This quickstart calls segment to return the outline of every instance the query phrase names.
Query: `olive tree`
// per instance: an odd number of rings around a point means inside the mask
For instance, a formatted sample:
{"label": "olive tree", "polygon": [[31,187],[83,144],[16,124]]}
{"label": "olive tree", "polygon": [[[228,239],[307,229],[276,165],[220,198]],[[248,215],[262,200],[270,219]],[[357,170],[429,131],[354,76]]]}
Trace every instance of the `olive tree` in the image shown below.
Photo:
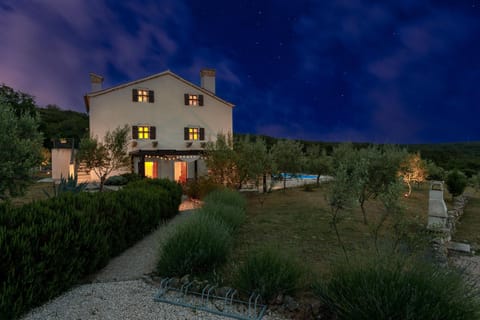
{"label": "olive tree", "polygon": [[319,145],[314,145],[307,149],[305,160],[305,169],[310,173],[317,175],[316,182],[317,186],[319,186],[320,178],[321,174],[327,174],[331,173],[332,167],[332,157],[328,156],[325,149],[321,149]]}
{"label": "olive tree", "polygon": [[302,168],[304,154],[302,148],[302,144],[296,141],[292,140],[278,140],[271,150],[272,159],[274,163],[276,173],[283,174],[283,179],[284,191],[286,188],[286,184],[287,174],[295,175],[299,173]]}
{"label": "olive tree", "polygon": [[92,170],[100,180],[100,191],[102,191],[105,182],[108,177],[113,171],[127,168],[130,164],[130,158],[127,153],[127,147],[130,129],[128,125],[123,126],[125,127],[118,127],[112,131],[107,131],[102,141],[99,141],[97,137],[89,137],[81,140],[78,155],[78,160],[83,163],[88,170]]}
{"label": "olive tree", "polygon": [[408,193],[404,195],[408,198],[411,194],[412,190],[412,184],[415,183],[419,184],[425,181],[426,177],[426,166],[425,162],[421,158],[420,153],[415,153],[407,156],[405,161],[402,162],[400,169],[399,174],[403,179],[403,181],[407,184],[408,188]]}
{"label": "olive tree", "polygon": [[3,100],[0,100],[0,198],[13,197],[23,194],[24,190],[31,180],[34,168],[39,166],[42,161],[42,155],[41,151],[42,143],[42,135],[37,131],[38,124],[35,118],[28,113],[18,112],[17,114],[12,107]]}
{"label": "olive tree", "polygon": [[263,193],[267,192],[267,185],[266,178],[273,170],[272,158],[270,153],[263,138],[257,137],[255,141],[252,141],[248,135],[235,143],[235,150],[239,174],[241,181],[250,180],[254,182],[256,187],[259,188],[260,184],[260,178],[262,181]]}
{"label": "olive tree", "polygon": [[205,160],[209,173],[209,175],[213,182],[217,184],[232,188],[238,187],[240,180],[238,173],[237,162],[237,156],[233,148],[233,139],[231,135],[218,134],[215,142],[208,142],[205,148],[206,159]]}

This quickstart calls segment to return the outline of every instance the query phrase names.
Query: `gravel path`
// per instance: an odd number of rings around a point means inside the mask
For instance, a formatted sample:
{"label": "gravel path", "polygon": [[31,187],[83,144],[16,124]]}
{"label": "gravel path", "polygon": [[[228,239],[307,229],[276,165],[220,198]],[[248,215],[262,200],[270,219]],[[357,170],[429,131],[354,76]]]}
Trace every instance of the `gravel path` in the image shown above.
{"label": "gravel path", "polygon": [[463,272],[463,273],[467,280],[472,282],[479,290],[480,288],[480,256],[463,256],[460,255],[451,257],[450,261],[456,266],[460,268]]}
{"label": "gravel path", "polygon": [[[22,320],[43,320],[64,319],[68,320],[139,319],[163,319],[167,320],[206,319],[219,320],[228,318],[165,303],[156,302],[152,299],[159,288],[144,281],[141,277],[154,271],[162,242],[174,228],[188,217],[199,204],[186,201],[181,204],[180,208],[181,212],[166,224],[162,225],[156,230],[120,255],[112,259],[107,266],[89,279],[92,283],[78,286],[45,304],[33,310],[25,316]],[[269,320],[282,320],[282,316],[267,315],[262,319]]]}
{"label": "gravel path", "polygon": [[143,275],[148,274],[154,271],[158,260],[160,247],[163,242],[179,223],[185,220],[190,215],[192,211],[182,211],[166,224],[162,225],[149,235],[121,254],[110,261],[108,265],[93,276],[92,282],[107,282],[140,279]]}

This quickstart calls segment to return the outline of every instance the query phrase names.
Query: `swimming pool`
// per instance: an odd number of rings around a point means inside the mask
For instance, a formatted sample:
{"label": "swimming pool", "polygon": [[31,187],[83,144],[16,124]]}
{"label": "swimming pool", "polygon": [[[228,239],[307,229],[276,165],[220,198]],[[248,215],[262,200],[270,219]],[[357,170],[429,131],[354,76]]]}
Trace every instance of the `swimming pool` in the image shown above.
{"label": "swimming pool", "polygon": [[317,175],[307,174],[299,174],[295,175],[288,173],[282,173],[279,175],[283,178],[292,179],[299,179],[304,180],[313,179],[317,179]]}

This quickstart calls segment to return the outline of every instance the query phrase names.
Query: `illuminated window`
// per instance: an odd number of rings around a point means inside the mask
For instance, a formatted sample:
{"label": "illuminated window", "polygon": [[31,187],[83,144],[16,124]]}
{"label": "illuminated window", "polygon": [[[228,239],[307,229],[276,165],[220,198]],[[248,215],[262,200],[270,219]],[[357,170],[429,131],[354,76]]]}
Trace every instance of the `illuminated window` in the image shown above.
{"label": "illuminated window", "polygon": [[184,128],[184,140],[204,140],[205,138],[205,132],[204,128],[194,127],[188,127]]}
{"label": "illuminated window", "polygon": [[189,95],[189,105],[192,106],[198,106],[199,104],[199,99],[198,95]]}
{"label": "illuminated window", "polygon": [[189,140],[198,140],[199,138],[199,128],[189,128]]}
{"label": "illuminated window", "polygon": [[150,127],[146,126],[139,126],[138,129],[138,139],[149,139],[150,137]]}
{"label": "illuminated window", "polygon": [[184,97],[185,102],[184,100],[185,105],[190,106],[203,106],[203,95],[193,94],[185,94]]}
{"label": "illuminated window", "polygon": [[141,102],[148,102],[148,91],[146,90],[138,90],[138,100],[136,101]]}
{"label": "illuminated window", "polygon": [[152,90],[140,89],[133,89],[132,92],[132,101],[137,102],[142,102],[153,103],[154,101],[154,93]]}
{"label": "illuminated window", "polygon": [[139,126],[132,126],[132,138],[135,139],[156,139],[156,131],[154,126],[150,126],[143,125]]}

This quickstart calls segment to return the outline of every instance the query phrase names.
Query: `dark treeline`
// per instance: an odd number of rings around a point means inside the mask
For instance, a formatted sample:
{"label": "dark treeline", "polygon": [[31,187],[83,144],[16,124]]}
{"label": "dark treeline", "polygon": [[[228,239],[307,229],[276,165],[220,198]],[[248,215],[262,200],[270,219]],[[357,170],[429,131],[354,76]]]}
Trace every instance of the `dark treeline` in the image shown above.
{"label": "dark treeline", "polygon": [[52,140],[62,138],[73,138],[77,147],[79,142],[87,133],[88,136],[88,128],[89,122],[87,113],[82,113],[69,110],[63,110],[55,105],[49,105],[44,108],[37,108],[39,116],[39,131],[43,133],[44,140],[43,144],[45,148],[52,148]]}
{"label": "dark treeline", "polygon": [[[480,172],[480,142],[462,142],[458,143],[421,144],[402,144],[398,146],[406,149],[411,153],[420,152],[422,159],[433,161],[436,165],[441,167],[446,170],[458,169],[464,172],[467,176],[471,176]],[[310,146],[317,145],[326,150],[327,154],[331,154],[334,148],[341,143],[335,142],[318,142],[314,141],[296,140],[304,145],[304,151]],[[262,135],[249,135],[254,142],[257,137],[261,137],[265,140],[268,147],[273,146],[279,138]],[[353,143],[354,148],[365,148],[373,143]],[[246,134],[235,134],[234,137],[236,140],[246,136]]]}

